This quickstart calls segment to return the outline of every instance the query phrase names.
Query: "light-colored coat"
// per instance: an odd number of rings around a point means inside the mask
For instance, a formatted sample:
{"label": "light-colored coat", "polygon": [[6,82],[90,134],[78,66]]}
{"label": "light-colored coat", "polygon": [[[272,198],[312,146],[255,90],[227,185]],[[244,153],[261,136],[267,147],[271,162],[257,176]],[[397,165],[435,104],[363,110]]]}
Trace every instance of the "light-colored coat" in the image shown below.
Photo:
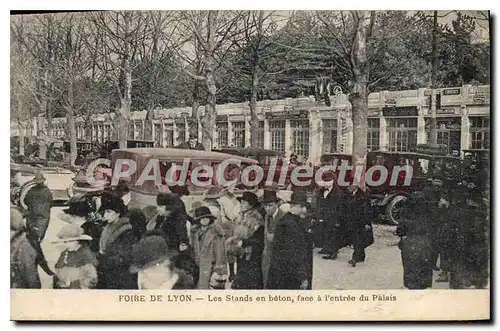
{"label": "light-colored coat", "polygon": [[[198,289],[209,289],[209,285],[210,279],[215,268],[227,271],[227,266],[226,255],[224,245],[224,236],[222,231],[217,225],[212,224],[205,230],[200,227],[194,234],[192,240],[195,259],[199,267],[199,272]],[[206,231],[204,238],[200,236]]]}

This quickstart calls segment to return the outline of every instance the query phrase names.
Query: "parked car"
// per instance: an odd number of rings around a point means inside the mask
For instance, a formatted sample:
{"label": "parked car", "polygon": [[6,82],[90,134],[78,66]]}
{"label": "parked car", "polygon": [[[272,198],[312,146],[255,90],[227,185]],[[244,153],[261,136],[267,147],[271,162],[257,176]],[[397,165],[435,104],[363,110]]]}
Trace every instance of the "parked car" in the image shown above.
{"label": "parked car", "polygon": [[[163,189],[167,186],[165,176],[170,168],[175,164],[181,166],[186,158],[190,160],[185,189],[189,195],[182,197],[188,209],[195,198],[199,199],[208,188],[221,185],[215,180],[219,165],[224,161],[230,159],[241,161],[241,166],[231,165],[225,169],[224,178],[228,181],[239,178],[240,173],[243,168],[250,165],[257,164],[256,160],[228,154],[208,151],[167,148],[129,148],[127,149],[114,149],[111,156],[111,167],[107,168],[97,169],[99,182],[91,186],[85,178],[85,170],[81,171],[72,188],[72,193],[93,193],[105,190],[111,186],[113,173],[118,159],[126,159],[133,160],[137,166],[136,172],[132,176],[125,178],[120,178],[119,181],[128,182],[132,197],[131,207],[143,208],[147,206],[156,205],[156,197],[158,193],[157,183],[152,180],[146,180],[140,185],[135,185],[146,167],[152,159],[158,160]],[[202,185],[194,185],[190,180],[191,170],[198,165],[205,165],[211,167],[214,175],[212,179],[203,180],[203,170],[198,177]],[[239,181],[234,191],[237,196],[246,190],[256,191],[257,187],[246,187]],[[177,170],[174,176],[180,175]]]}
{"label": "parked car", "polygon": [[[385,181],[380,185],[373,186],[367,185],[372,199],[373,206],[378,209],[378,213],[391,224],[396,225],[399,223],[401,208],[403,203],[411,193],[422,190],[427,185],[429,180],[436,179],[440,179],[445,181],[447,186],[457,184],[461,181],[462,166],[462,162],[460,158],[444,154],[442,154],[442,150],[438,147],[434,149],[426,147],[423,151],[428,153],[410,152],[396,152],[380,151],[368,152],[367,157],[367,171],[371,166],[382,165],[387,171],[388,175]],[[404,169],[405,165],[411,167],[411,179],[409,185],[404,184],[409,174]],[[377,181],[380,177],[380,172],[374,172],[372,180]]]}
{"label": "parked car", "polygon": [[46,186],[50,189],[53,196],[54,204],[62,204],[70,198],[67,191],[67,187],[71,183],[71,179],[74,177],[74,173],[70,170],[66,168],[55,166],[45,166],[44,164],[28,163],[16,163],[11,161],[10,165],[11,173],[11,179],[19,173],[18,177],[22,183],[19,183],[21,187],[25,184],[27,184],[33,179],[36,172],[41,172],[46,179]]}

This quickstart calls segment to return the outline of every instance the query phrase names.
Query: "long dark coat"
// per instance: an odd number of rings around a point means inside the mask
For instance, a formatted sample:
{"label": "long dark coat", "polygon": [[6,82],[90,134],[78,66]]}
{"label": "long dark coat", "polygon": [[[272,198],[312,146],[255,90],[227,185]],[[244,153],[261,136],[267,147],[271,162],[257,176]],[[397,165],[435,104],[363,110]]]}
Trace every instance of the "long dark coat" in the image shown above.
{"label": "long dark coat", "polygon": [[432,287],[432,271],[434,266],[434,262],[432,258],[433,252],[433,244],[431,235],[435,228],[430,220],[425,213],[421,214],[408,215],[399,222],[396,232],[402,238],[399,244],[404,272],[404,286],[409,289],[423,289]]}
{"label": "long dark coat", "polygon": [[36,184],[26,194],[24,201],[28,209],[27,220],[27,227],[31,228],[33,232],[37,235],[40,240],[42,240],[48,227],[50,218],[50,211],[53,198],[52,194],[49,188],[42,184]]}
{"label": "long dark coat", "polygon": [[328,249],[339,249],[336,247],[340,246],[339,238],[342,231],[341,222],[340,216],[342,199],[342,192],[337,188],[333,188],[326,197],[324,195],[326,188],[321,188],[317,193],[316,219],[324,221],[315,227],[316,246]]}
{"label": "long dark coat", "polygon": [[264,226],[260,226],[249,238],[242,240],[243,244],[242,246],[246,254],[242,258],[238,260],[238,269],[236,278],[232,286],[233,289],[263,289],[263,283],[262,260],[262,255],[264,248]]}
{"label": "long dark coat", "polygon": [[112,224],[108,224],[106,227],[112,227],[111,231],[108,232],[105,227],[101,236],[100,245],[100,254],[98,258],[98,280],[97,289],[138,289],[137,278],[137,274],[131,274],[129,270],[132,260],[132,246],[140,240],[133,231],[128,219],[129,218],[123,217]]}
{"label": "long dark coat", "polygon": [[162,231],[165,238],[168,244],[169,248],[173,249],[178,250],[181,243],[183,243],[189,246],[189,240],[186,227],[187,215],[183,214],[180,212],[173,212],[166,217],[160,216],[160,215],[156,217],[156,224],[155,229],[159,229]]}
{"label": "long dark coat", "polygon": [[38,271],[38,264],[37,260],[38,254],[35,248],[33,247],[28,239],[24,230],[20,230],[18,231],[11,231],[11,250],[10,254],[11,264],[11,288],[37,289],[41,288],[41,283]]}
{"label": "long dark coat", "polygon": [[305,245],[304,262],[308,283],[308,290],[312,289],[313,269],[313,251],[314,245],[313,226],[312,221],[314,217],[314,213],[306,213],[305,217],[301,218],[300,224],[303,232],[305,233]]}
{"label": "long dark coat", "polygon": [[304,262],[306,258],[307,239],[301,221],[300,216],[287,213],[283,218],[276,226],[273,243],[273,247],[269,272],[268,279],[267,289],[300,289],[300,283],[308,278],[306,267]]}
{"label": "long dark coat", "polygon": [[449,259],[450,281],[450,288],[457,289],[465,288],[474,285],[480,287],[485,286],[488,280],[489,244],[488,246],[486,215],[478,207],[453,205],[450,208],[451,213],[448,222],[449,242],[447,251]]}
{"label": "long dark coat", "polygon": [[347,208],[343,211],[347,221],[347,227],[350,233],[349,239],[356,246],[360,245],[363,249],[373,244],[374,240],[373,231],[365,229],[367,224],[371,229],[373,218],[373,213],[371,207],[370,201],[359,192],[354,195],[349,195],[346,200]]}
{"label": "long dark coat", "polygon": [[264,250],[262,256],[262,262],[263,282],[265,288],[267,286],[267,282],[271,260],[272,254],[272,249],[274,237],[276,226],[286,214],[279,206],[276,215],[265,215],[265,229],[264,246]]}

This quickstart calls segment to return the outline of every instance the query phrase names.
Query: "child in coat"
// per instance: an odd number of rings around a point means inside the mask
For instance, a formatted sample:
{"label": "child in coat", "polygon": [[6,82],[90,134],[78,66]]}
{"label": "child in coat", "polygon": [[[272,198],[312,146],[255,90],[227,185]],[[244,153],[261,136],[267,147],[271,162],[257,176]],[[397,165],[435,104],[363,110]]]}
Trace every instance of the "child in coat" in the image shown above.
{"label": "child in coat", "polygon": [[60,257],[55,266],[54,288],[59,289],[90,289],[95,287],[97,283],[97,261],[95,256],[88,245],[93,238],[84,234],[84,230],[76,224],[69,224],[62,228],[58,236],[59,239],[54,243],[62,243],[66,244],[66,249],[62,252]]}

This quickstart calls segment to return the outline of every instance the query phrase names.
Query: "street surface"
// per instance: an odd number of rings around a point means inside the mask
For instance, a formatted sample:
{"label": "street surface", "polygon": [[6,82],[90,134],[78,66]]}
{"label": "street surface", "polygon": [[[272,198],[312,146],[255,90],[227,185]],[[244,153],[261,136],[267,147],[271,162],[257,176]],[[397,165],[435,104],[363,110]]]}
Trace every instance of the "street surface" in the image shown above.
{"label": "street surface", "polygon": [[[317,253],[319,249],[315,249],[313,267],[313,289],[323,290],[360,289],[372,290],[381,289],[403,289],[403,272],[400,255],[400,251],[397,246],[398,238],[391,233],[395,230],[394,226],[374,224],[375,243],[366,250],[366,262],[358,263],[354,269],[346,262],[351,258],[352,248],[345,248],[340,251],[337,260],[325,260]],[[57,234],[65,223],[57,216],[62,213],[63,207],[54,207],[51,212],[52,216],[42,247],[50,267],[53,268],[61,252],[62,246],[51,242],[57,239]],[[39,268],[43,288],[52,288],[52,279]],[[434,283],[432,288],[447,288],[449,283]]]}
{"label": "street surface", "polygon": [[[403,272],[399,248],[396,246],[399,238],[392,234],[396,227],[382,224],[374,224],[375,243],[366,249],[366,262],[357,264],[353,269],[347,262],[352,254],[352,249],[348,247],[341,250],[336,260],[325,260],[317,253],[319,249],[314,249],[313,276],[313,289],[323,290],[332,289],[365,289],[369,290],[384,289],[403,289]],[[45,237],[42,243],[42,248],[49,265],[53,269],[64,247],[59,244],[51,243],[57,239],[57,234],[66,223],[59,218],[64,207],[53,207],[51,211],[51,220]],[[52,288],[52,279],[39,268],[43,288]],[[434,283],[432,288],[448,288],[448,283]],[[72,182],[68,179],[68,185]]]}

